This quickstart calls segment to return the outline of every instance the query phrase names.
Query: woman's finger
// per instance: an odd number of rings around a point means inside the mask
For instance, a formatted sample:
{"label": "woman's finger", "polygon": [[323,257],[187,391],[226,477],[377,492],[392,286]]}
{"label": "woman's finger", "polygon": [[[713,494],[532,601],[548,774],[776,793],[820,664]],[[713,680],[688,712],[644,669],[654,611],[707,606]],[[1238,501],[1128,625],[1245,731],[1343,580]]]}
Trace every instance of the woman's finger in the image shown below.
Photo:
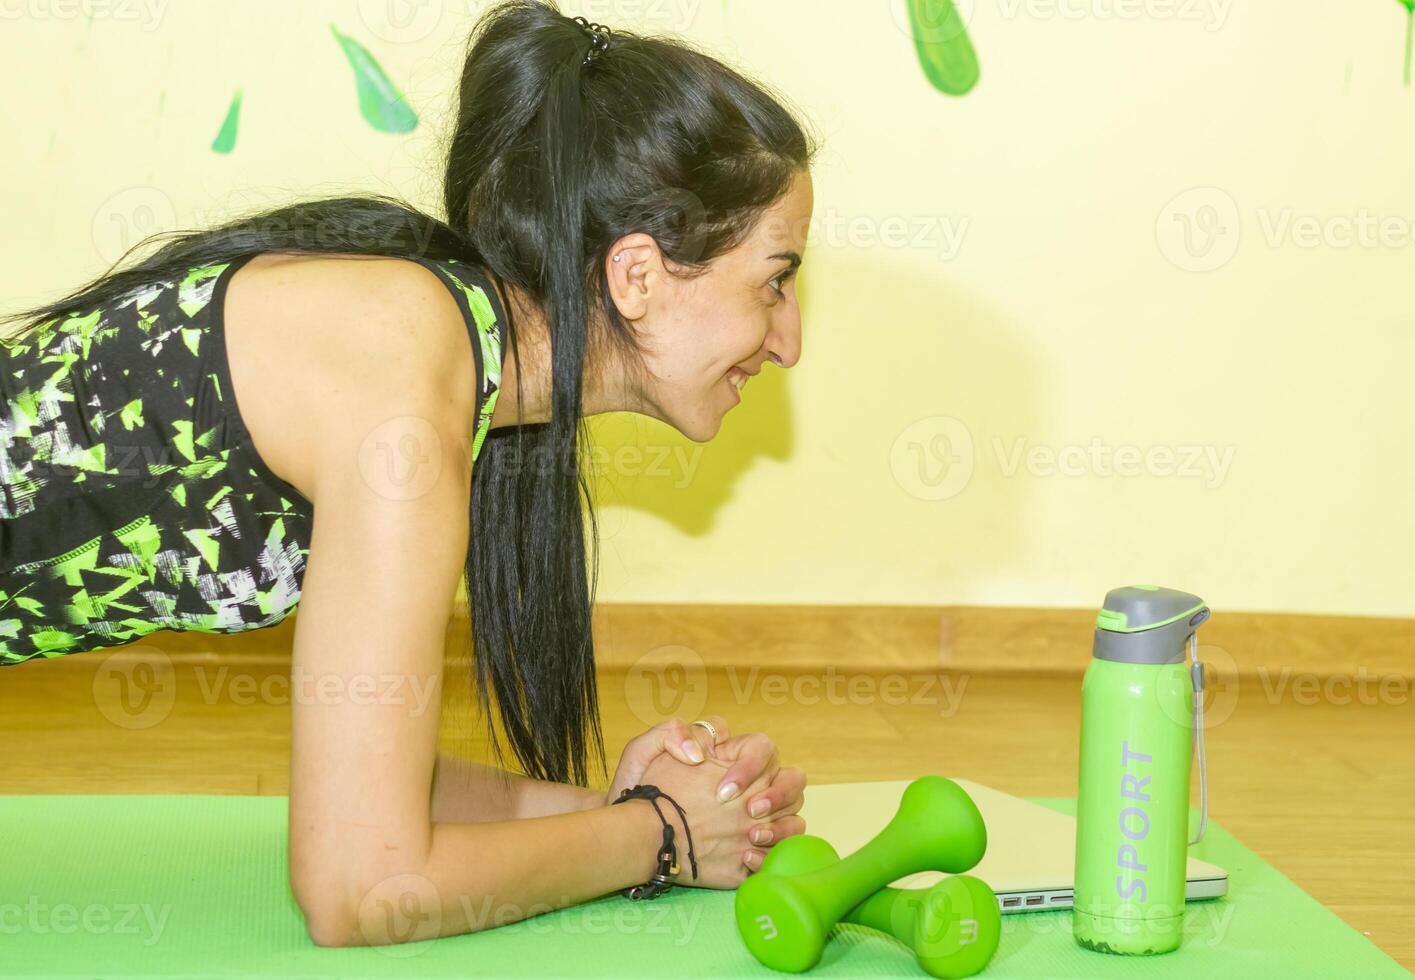
{"label": "woman's finger", "polygon": [[718,747],[718,758],[733,760],[727,772],[719,782],[718,797],[721,802],[727,802],[738,797],[743,790],[759,780],[771,782],[779,768],[776,746],[770,738],[760,733],[752,733],[728,740]]}
{"label": "woman's finger", "polygon": [[700,745],[691,737],[687,723],[677,717],[664,721],[627,743],[621,757],[621,769],[639,774],[660,754],[666,752],[676,760],[685,764],[695,765],[703,761]]}
{"label": "woman's finger", "polygon": [[681,747],[687,735],[687,724],[680,719],[669,719],[627,742],[622,752],[606,798],[612,802],[624,790],[642,782],[643,774],[655,759],[666,753],[677,761],[694,766],[703,759],[694,759]]}
{"label": "woman's finger", "polygon": [[748,800],[747,808],[750,816],[767,820],[798,813],[804,804],[804,792],[807,782],[806,772],[796,767],[782,767],[777,770],[771,784]]}
{"label": "woman's finger", "polygon": [[724,719],[716,715],[708,715],[700,718],[713,728],[711,732],[706,726],[690,722],[686,727],[687,734],[681,743],[684,753],[691,753],[695,750],[709,757],[716,757],[716,747],[730,737],[728,726]]}
{"label": "woman's finger", "polygon": [[753,845],[764,848],[774,844],[787,837],[804,833],[806,825],[804,818],[796,815],[789,815],[776,820],[756,825],[749,829],[748,838]]}

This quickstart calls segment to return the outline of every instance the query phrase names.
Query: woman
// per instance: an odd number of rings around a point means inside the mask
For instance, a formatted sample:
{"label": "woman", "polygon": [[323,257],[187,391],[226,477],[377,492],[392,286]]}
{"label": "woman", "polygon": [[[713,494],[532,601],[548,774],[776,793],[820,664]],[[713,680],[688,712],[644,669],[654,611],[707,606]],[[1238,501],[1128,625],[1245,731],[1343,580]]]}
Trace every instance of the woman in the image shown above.
{"label": "woman", "polygon": [[[161,628],[232,632],[272,625],[298,605],[292,669],[313,680],[405,677],[441,683],[444,634],[460,575],[467,575],[479,699],[526,775],[437,758],[438,715],[366,698],[292,699],[290,881],[315,943],[370,944],[461,933],[646,882],[659,866],[659,801],[617,798],[624,789],[651,783],[673,800],[682,884],[731,889],[759,865],[770,843],[802,830],[803,773],[780,764],[766,735],[732,735],[721,718],[668,722],[627,743],[606,795],[585,789],[591,748],[603,760],[594,677],[580,476],[582,416],[607,411],[639,411],[705,442],[764,363],[789,368],[799,357],[800,323],[793,285],[812,209],[809,141],[781,104],[722,64],[679,43],[604,30],[535,0],[497,4],[473,30],[445,172],[446,224],[382,196],[307,202],[175,239],[138,264],[33,311],[0,364],[4,528],[0,546],[0,664],[118,645]],[[408,929],[388,925],[387,911],[411,909]]]}

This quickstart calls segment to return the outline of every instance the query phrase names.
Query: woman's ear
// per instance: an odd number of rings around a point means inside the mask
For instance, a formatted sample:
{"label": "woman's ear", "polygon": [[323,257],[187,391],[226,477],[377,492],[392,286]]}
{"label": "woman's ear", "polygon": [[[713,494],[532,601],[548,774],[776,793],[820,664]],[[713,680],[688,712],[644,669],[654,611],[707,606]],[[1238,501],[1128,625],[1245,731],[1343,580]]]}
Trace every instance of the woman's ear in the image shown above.
{"label": "woman's ear", "polygon": [[621,238],[610,250],[605,260],[605,273],[610,296],[622,316],[628,320],[637,320],[645,315],[655,286],[663,280],[659,274],[662,270],[661,252],[653,238],[645,234],[637,233]]}

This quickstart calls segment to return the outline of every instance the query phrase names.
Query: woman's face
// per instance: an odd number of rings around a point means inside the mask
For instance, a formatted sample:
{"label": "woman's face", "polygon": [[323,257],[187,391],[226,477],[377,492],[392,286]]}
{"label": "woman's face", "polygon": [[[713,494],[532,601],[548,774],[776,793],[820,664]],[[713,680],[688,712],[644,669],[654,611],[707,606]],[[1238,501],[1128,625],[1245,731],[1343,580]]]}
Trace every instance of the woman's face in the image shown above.
{"label": "woman's face", "polygon": [[625,236],[606,261],[611,293],[623,316],[633,323],[645,352],[642,358],[648,373],[637,383],[640,411],[664,421],[695,442],[709,441],[718,433],[724,415],[748,395],[749,381],[768,362],[785,369],[794,365],[800,356],[801,324],[794,277],[805,247],[813,206],[813,188],[809,173],[801,173],[785,195],[765,212],[743,244],[713,260],[705,273],[694,278],[678,278],[669,273],[655,241],[644,235]]}

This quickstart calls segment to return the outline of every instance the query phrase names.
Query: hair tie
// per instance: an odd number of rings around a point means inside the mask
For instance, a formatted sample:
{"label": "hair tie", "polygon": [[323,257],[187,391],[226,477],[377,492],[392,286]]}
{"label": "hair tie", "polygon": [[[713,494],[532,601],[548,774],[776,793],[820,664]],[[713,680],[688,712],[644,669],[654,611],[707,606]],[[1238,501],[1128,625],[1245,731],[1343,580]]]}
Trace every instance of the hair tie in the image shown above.
{"label": "hair tie", "polygon": [[583,66],[589,66],[600,53],[608,51],[612,36],[612,30],[607,26],[588,21],[584,16],[576,16],[572,19],[590,40],[590,47],[582,63]]}

